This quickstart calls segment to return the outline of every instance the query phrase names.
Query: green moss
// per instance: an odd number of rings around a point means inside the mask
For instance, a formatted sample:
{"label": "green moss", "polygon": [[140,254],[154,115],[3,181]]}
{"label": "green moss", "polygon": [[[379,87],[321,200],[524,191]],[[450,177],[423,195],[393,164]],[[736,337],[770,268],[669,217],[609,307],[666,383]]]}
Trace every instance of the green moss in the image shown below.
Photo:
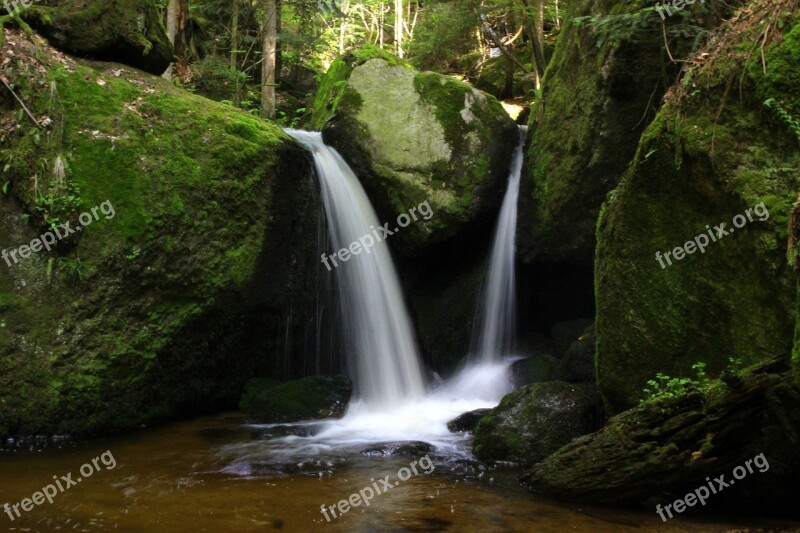
{"label": "green moss", "polygon": [[332,62],[328,70],[319,80],[320,85],[312,104],[312,116],[309,126],[314,130],[321,131],[328,120],[336,113],[347,86],[347,81],[354,68],[372,59],[379,58],[394,66],[401,66],[405,68],[412,68],[409,63],[374,45],[366,45],[348,53]]}
{"label": "green moss", "polygon": [[[278,127],[226,106],[183,92],[163,80],[115,65],[83,66],[41,47],[41,69],[30,70],[31,59],[9,65],[9,77],[31,80],[17,89],[36,115],[53,119],[52,127],[34,136],[26,127],[0,144],[0,161],[11,161],[6,175],[14,201],[0,199],[0,248],[14,248],[47,230],[38,209],[40,195],[65,195],[53,170],[56,159],[63,160],[67,187],[80,191],[80,205],[68,219],[75,226],[77,214],[109,201],[114,216],[104,215],[49,254],[41,253],[0,274],[0,405],[0,431],[103,433],[135,426],[190,409],[197,411],[234,402],[246,378],[266,373],[281,328],[279,311],[292,293],[298,306],[304,294],[295,277],[305,277],[308,271],[293,249],[316,250],[316,205],[312,199],[309,156]],[[283,230],[312,235],[307,240],[283,235]],[[23,42],[14,50],[22,57],[32,45]],[[278,261],[275,249],[285,250]],[[4,120],[15,120],[7,110]]]}
{"label": "green moss", "polygon": [[[699,90],[671,98],[642,137],[634,162],[610,201],[598,228],[597,260],[595,269],[598,309],[598,348],[597,361],[599,385],[612,411],[630,407],[647,379],[658,372],[683,377],[692,375],[690,365],[697,360],[707,361],[711,376],[722,371],[731,355],[742,359],[748,365],[774,357],[784,357],[791,349],[795,318],[795,282],[785,263],[788,219],[799,186],[800,155],[792,135],[766,136],[771,118],[762,110],[761,95],[753,99],[727,98],[721,114],[717,116],[731,76],[749,87],[761,83],[748,66],[743,77],[739,69],[744,63],[719,59],[697,70],[693,80]],[[671,251],[723,222],[730,230],[733,218],[762,203],[770,210],[767,221],[756,218],[734,233],[708,245],[705,253],[695,253],[662,269],[654,254]],[[770,50],[770,57],[783,57],[778,44]],[[793,47],[791,39],[775,41]]]}

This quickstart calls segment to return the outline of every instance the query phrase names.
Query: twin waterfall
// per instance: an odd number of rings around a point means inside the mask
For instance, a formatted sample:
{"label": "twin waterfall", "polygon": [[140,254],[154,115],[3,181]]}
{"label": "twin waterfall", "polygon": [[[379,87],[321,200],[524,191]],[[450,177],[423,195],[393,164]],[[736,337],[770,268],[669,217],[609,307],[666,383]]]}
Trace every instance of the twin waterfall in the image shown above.
{"label": "twin waterfall", "polygon": [[[348,369],[355,385],[355,396],[364,404],[376,409],[397,405],[405,401],[423,398],[425,390],[421,362],[408,312],[388,246],[380,244],[347,263],[341,264],[334,271],[342,312],[344,347],[347,353]],[[324,144],[321,133],[292,130],[287,132],[308,146],[312,152],[320,183],[333,250],[346,248],[381,225],[363,187],[350,167],[334,149]]]}
{"label": "twin waterfall", "polygon": [[[381,244],[334,270],[342,313],[344,346],[347,356],[348,370],[355,384],[355,396],[360,406],[377,412],[425,399],[425,383],[412,325],[388,246]],[[516,231],[517,203],[523,156],[524,128],[515,155],[491,255],[489,274],[482,296],[483,301],[472,351],[474,363],[498,363],[502,357],[510,355],[514,336],[515,304],[514,240]],[[381,225],[365,191],[351,168],[334,149],[325,145],[320,133],[288,130],[289,134],[305,144],[312,152],[320,182],[333,251],[345,248]]]}
{"label": "twin waterfall", "polygon": [[478,310],[479,316],[473,339],[471,354],[477,362],[496,362],[502,357],[512,353],[516,333],[515,262],[515,245],[520,181],[524,158],[524,144],[527,127],[521,127],[519,143],[514,154],[507,190],[502,206],[494,239],[487,280],[483,289],[482,304]]}

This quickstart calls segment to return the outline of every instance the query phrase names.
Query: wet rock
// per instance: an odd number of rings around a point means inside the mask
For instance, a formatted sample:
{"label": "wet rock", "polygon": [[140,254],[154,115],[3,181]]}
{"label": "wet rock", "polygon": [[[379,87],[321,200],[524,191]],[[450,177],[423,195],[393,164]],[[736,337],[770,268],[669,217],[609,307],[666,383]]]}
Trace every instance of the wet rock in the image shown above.
{"label": "wet rock", "polygon": [[477,409],[460,415],[447,423],[447,426],[450,431],[454,433],[461,432],[470,432],[474,430],[481,418],[482,418],[492,411],[490,409]]}
{"label": "wet rock", "polygon": [[552,381],[556,379],[556,370],[560,362],[553,355],[541,354],[517,361],[511,365],[509,372],[513,388],[517,389],[533,383]]}
{"label": "wet rock", "polygon": [[511,461],[524,464],[534,464],[576,438],[596,430],[602,423],[602,414],[593,400],[578,386],[561,382],[549,382],[529,385],[504,397],[499,406],[481,420],[476,428],[473,451],[477,457],[485,461]]}
{"label": "wet rock", "polygon": [[414,441],[410,442],[403,442],[383,443],[375,444],[361,450],[360,454],[364,456],[375,457],[419,457],[424,456],[433,451],[434,447],[430,444],[419,441]]}
{"label": "wet rock", "polygon": [[252,379],[246,384],[239,406],[247,415],[250,421],[256,423],[277,423],[329,418],[339,418],[344,415],[352,392],[352,384],[349,379],[343,376],[333,377],[314,376],[285,383],[280,383],[270,379]]}

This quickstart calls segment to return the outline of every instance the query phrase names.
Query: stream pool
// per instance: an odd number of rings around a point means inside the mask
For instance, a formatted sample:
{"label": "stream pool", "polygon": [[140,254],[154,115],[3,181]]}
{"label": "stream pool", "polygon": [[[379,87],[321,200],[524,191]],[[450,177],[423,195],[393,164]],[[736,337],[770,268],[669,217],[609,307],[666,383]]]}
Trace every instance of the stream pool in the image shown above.
{"label": "stream pool", "polygon": [[[426,453],[415,448],[404,455],[383,456],[383,447],[373,448],[371,454],[327,451],[313,460],[293,460],[271,453],[275,439],[269,438],[281,429],[245,425],[242,414],[230,413],[166,425],[117,438],[87,443],[63,443],[40,452],[23,445],[0,452],[0,503],[16,503],[28,498],[58,477],[72,473],[73,480],[80,476],[80,467],[109,450],[115,461],[100,462],[90,476],[60,493],[12,521],[4,511],[0,516],[0,531],[153,531],[157,532],[220,531],[476,532],[639,531],[727,531],[759,528],[800,531],[797,523],[690,516],[663,524],[655,512],[610,510],[549,501],[529,494],[516,483],[514,469],[483,471],[477,463],[464,459],[464,454],[430,455],[434,468],[429,475],[419,466],[415,475],[372,498],[368,507],[361,504],[328,521],[319,509],[324,503],[328,508],[369,486],[375,486],[387,476],[396,481],[398,471]],[[284,434],[277,439],[283,445],[292,440]]]}

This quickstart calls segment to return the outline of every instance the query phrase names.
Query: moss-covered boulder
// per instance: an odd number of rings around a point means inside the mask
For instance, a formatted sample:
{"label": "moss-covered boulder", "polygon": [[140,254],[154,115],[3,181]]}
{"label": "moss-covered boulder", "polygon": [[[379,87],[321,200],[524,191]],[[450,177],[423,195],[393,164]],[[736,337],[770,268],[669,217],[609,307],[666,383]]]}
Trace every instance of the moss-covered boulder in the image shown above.
{"label": "moss-covered boulder", "polygon": [[372,200],[381,219],[388,222],[390,232],[401,228],[397,217],[427,201],[433,213],[426,221],[421,217],[392,237],[392,244],[404,255],[411,256],[457,235],[480,219],[492,220],[500,204],[510,168],[512,154],[519,140],[518,128],[497,100],[456,79],[430,72],[420,73],[405,65],[375,57],[352,70],[333,117],[328,121],[323,133],[326,141],[337,149],[355,170]]}
{"label": "moss-covered boulder", "polygon": [[679,64],[671,61],[670,54],[679,59],[691,54],[702,28],[715,25],[727,8],[722,4],[696,3],[663,22],[649,1],[610,2],[606,0],[580,0],[568,4],[568,13],[530,116],[529,140],[520,193],[519,255],[525,262],[592,262],[595,246],[595,225],[600,208],[608,193],[617,185],[635,153],[638,140],[645,127],[652,120],[665,92],[675,80]]}
{"label": "moss-covered boulder", "polygon": [[[712,375],[722,370],[733,356],[749,364],[772,357],[787,357],[791,351],[795,319],[795,277],[786,262],[787,220],[800,188],[800,141],[796,118],[800,116],[800,25],[794,12],[776,11],[775,5],[765,1],[747,7],[709,41],[704,61],[695,63],[672,91],[660,113],[643,136],[630,169],[610,199],[599,222],[596,271],[598,352],[597,359],[598,383],[611,410],[619,411],[637,404],[646,381],[660,372],[674,376],[690,376],[692,363],[704,361]],[[763,42],[763,54],[750,54],[751,42]],[[763,36],[765,25],[775,28]]]}
{"label": "moss-covered boulder", "polygon": [[160,11],[154,0],[57,0],[54,7],[34,5],[21,13],[21,17],[37,31],[48,39],[52,45],[68,53],[91,58],[127,64],[153,74],[162,74],[173,59],[173,50],[163,25]]}
{"label": "moss-covered boulder", "polygon": [[796,485],[800,470],[800,388],[794,383],[785,358],[763,364],[740,374],[728,373],[706,393],[696,390],[674,398],[652,401],[615,416],[601,431],[579,438],[545,459],[519,479],[534,492],[555,498],[598,504],[621,506],[645,506],[652,513],[656,506],[670,504],[721,476],[729,486],[723,490],[715,482],[702,509],[734,509],[737,513],[750,512],[773,517],[777,514],[797,518]]}
{"label": "moss-covered boulder", "polygon": [[319,86],[311,106],[312,115],[309,123],[310,128],[316,131],[322,131],[329,119],[336,113],[341,98],[344,92],[353,69],[371,59],[380,58],[392,64],[410,67],[408,63],[394,56],[385,50],[373,45],[367,45],[351,51],[333,61],[325,74],[319,77]]}
{"label": "moss-covered boulder", "polygon": [[[163,80],[118,64],[76,62],[18,31],[6,30],[1,56],[11,58],[3,72],[43,126],[37,129],[6,92],[0,98],[0,159],[3,169],[0,209],[0,250],[15,251],[18,262],[0,260],[0,433],[100,433],[136,427],[153,420],[235,406],[245,380],[260,375],[277,375],[293,366],[281,359],[296,354],[281,343],[297,338],[289,314],[299,323],[314,313],[318,203],[310,155],[279,128],[233,108],[181,91]],[[58,227],[64,237],[49,251],[22,255],[19,247]],[[61,224],[69,223],[74,233],[67,235]]]}
{"label": "moss-covered boulder", "polygon": [[560,382],[548,382],[529,385],[504,397],[500,404],[488,415],[481,419],[475,431],[473,450],[477,457],[485,461],[510,461],[533,465],[577,437],[596,431],[602,423],[602,416],[595,401],[577,386]]}
{"label": "moss-covered boulder", "polygon": [[343,376],[333,377],[314,376],[284,383],[269,379],[254,379],[247,382],[239,405],[240,409],[246,413],[249,421],[256,423],[285,423],[305,420],[343,417],[346,410],[353,390],[352,384],[348,378]]}

